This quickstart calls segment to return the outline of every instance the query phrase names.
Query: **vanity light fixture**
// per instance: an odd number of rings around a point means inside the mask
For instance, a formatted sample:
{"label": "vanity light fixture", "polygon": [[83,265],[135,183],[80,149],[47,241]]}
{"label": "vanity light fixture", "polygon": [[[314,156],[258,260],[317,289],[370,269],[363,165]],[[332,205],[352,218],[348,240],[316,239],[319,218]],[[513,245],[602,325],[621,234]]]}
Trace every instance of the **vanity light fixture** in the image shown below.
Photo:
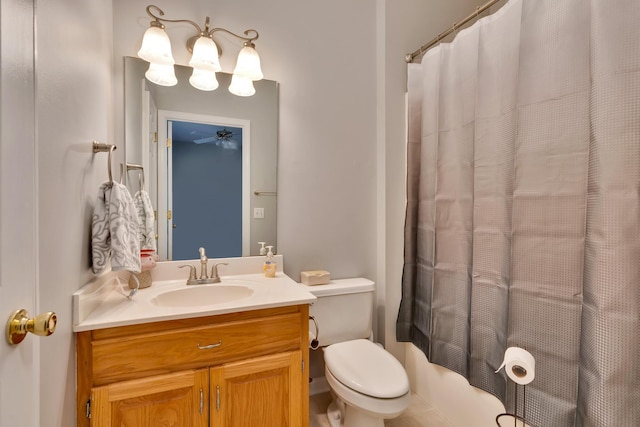
{"label": "vanity light fixture", "polygon": [[215,73],[221,71],[219,59],[221,52],[213,38],[215,32],[221,31],[243,40],[243,47],[240,52],[233,73],[229,91],[233,94],[239,96],[250,96],[256,93],[252,82],[263,79],[259,56],[253,43],[260,36],[256,30],[250,29],[244,31],[244,37],[223,28],[217,28],[209,29],[210,17],[206,17],[204,30],[192,20],[180,19],[167,19],[160,17],[165,15],[160,8],[154,5],[146,6],[146,13],[153,19],[150,23],[150,27],[145,31],[141,47],[138,53],[139,57],[151,64],[145,74],[146,78],[157,85],[172,86],[177,84],[174,68],[175,61],[172,55],[170,39],[164,30],[165,26],[162,22],[184,22],[189,23],[195,27],[197,34],[189,38],[186,43],[188,51],[193,53],[188,65],[194,69],[189,81],[192,86],[203,91],[210,91],[219,88]]}

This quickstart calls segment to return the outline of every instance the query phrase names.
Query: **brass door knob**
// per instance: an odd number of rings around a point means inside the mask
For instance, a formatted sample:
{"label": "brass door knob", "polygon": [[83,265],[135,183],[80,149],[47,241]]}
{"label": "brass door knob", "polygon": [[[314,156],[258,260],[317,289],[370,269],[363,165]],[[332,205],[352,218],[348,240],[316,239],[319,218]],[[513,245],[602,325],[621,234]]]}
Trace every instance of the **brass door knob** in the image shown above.
{"label": "brass door knob", "polygon": [[13,312],[8,321],[6,327],[6,337],[9,344],[14,345],[18,344],[23,341],[28,332],[41,336],[48,336],[54,333],[57,323],[57,315],[53,312],[49,312],[43,313],[31,319],[26,310],[21,309]]}

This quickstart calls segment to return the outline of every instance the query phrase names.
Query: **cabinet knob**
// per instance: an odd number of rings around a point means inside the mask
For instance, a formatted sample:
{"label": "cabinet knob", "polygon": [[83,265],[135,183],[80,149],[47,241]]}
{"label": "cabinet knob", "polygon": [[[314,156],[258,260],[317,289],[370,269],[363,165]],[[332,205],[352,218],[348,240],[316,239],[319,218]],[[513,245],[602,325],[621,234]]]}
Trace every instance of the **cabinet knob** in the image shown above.
{"label": "cabinet knob", "polygon": [[18,344],[23,341],[28,332],[41,336],[48,336],[54,333],[57,323],[57,315],[53,312],[49,312],[43,313],[30,319],[26,310],[21,309],[13,312],[8,321],[6,327],[6,337],[9,344],[14,345]]}

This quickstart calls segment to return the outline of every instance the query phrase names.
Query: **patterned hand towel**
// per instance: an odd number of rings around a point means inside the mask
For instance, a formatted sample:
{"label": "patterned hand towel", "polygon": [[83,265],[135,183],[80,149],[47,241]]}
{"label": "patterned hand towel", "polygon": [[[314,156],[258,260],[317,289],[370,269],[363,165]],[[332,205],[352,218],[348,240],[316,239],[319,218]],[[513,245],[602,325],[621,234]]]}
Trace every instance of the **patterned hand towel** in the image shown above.
{"label": "patterned hand towel", "polygon": [[138,222],[140,233],[140,245],[141,249],[149,249],[156,250],[156,244],[154,224],[155,221],[154,212],[151,201],[147,192],[143,190],[139,190],[134,197],[134,202],[136,207]]}
{"label": "patterned hand towel", "polygon": [[141,272],[139,237],[139,229],[136,209],[132,198],[126,186],[115,182],[104,182],[99,189],[92,219],[92,252],[93,264],[92,269],[94,274],[99,274],[106,269],[109,258],[112,270],[126,270],[134,272]]}

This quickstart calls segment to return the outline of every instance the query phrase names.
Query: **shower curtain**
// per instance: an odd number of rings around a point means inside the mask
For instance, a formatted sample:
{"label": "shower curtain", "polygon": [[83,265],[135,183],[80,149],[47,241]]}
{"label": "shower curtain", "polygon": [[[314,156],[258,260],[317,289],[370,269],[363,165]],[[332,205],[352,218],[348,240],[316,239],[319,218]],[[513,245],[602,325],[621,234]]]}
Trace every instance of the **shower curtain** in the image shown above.
{"label": "shower curtain", "polygon": [[409,117],[407,199],[403,293],[397,324],[397,340],[411,342],[424,351],[429,360],[464,375],[470,383],[501,398],[510,412],[514,412],[514,383],[497,370],[509,345],[527,349],[536,359],[536,379],[526,388],[526,420],[537,427],[593,426],[640,427],[640,287],[640,24],[640,0],[511,0],[497,12],[459,33],[452,43],[439,45],[426,53],[421,64],[409,64]]}

